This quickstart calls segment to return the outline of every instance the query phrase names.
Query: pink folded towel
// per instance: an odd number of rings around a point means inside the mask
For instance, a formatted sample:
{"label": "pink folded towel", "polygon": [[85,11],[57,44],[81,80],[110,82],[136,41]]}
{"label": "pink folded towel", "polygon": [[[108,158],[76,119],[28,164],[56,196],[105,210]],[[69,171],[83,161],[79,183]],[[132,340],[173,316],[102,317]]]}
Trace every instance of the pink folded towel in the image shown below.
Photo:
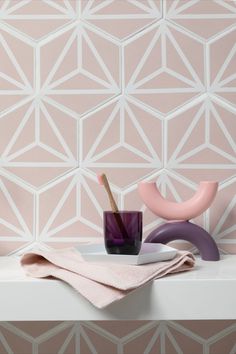
{"label": "pink folded towel", "polygon": [[21,264],[27,275],[34,277],[41,278],[51,276],[55,278],[60,279],[69,284],[94,305],[99,308],[103,308],[117,300],[121,299],[133,290],[152,280],[162,277],[170,273],[174,273],[189,270],[193,267],[195,262],[194,257],[190,252],[184,251],[178,251],[176,257],[169,261],[165,261],[137,266],[111,263],[86,262],[75,248],[66,248],[68,249],[49,251],[33,251],[22,256],[21,260]]}

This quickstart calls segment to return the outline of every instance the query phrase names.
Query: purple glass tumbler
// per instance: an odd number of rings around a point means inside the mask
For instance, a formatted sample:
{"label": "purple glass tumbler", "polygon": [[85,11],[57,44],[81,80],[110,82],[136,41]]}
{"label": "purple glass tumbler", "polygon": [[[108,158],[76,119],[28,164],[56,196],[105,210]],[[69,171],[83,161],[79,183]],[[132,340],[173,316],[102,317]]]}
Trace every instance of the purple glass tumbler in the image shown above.
{"label": "purple glass tumbler", "polygon": [[142,238],[142,211],[121,211],[117,212],[109,211],[104,211],[103,215],[105,247],[108,254],[127,254],[134,255],[138,254],[141,248]]}

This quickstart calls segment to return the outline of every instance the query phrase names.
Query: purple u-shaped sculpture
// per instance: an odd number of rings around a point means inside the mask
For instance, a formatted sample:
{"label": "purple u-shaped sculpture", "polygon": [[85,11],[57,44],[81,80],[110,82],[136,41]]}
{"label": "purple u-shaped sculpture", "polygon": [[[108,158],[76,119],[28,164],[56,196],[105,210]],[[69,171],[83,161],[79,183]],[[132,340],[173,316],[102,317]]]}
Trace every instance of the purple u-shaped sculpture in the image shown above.
{"label": "purple u-shaped sculpture", "polygon": [[209,261],[218,261],[220,258],[219,251],[215,242],[208,232],[199,226],[188,221],[190,219],[199,215],[209,207],[213,200],[216,194],[218,186],[217,182],[204,181],[200,183],[200,185],[194,196],[190,199],[182,203],[170,202],[162,197],[157,187],[155,182],[143,182],[139,183],[138,188],[139,193],[142,199],[149,209],[155,214],[161,217],[172,221],[160,226],[151,232],[144,242],[161,243],[166,244],[166,243],[177,240],[184,240],[190,242],[198,249],[202,259]]}
{"label": "purple u-shaped sculpture", "polygon": [[150,243],[161,243],[165,244],[169,242],[181,239],[189,242],[193,244],[198,250],[202,259],[209,261],[218,261],[220,257],[218,249],[216,244],[213,238],[204,229],[199,226],[187,221],[181,222],[173,222],[162,225],[156,229],[151,232],[146,239],[145,242]]}

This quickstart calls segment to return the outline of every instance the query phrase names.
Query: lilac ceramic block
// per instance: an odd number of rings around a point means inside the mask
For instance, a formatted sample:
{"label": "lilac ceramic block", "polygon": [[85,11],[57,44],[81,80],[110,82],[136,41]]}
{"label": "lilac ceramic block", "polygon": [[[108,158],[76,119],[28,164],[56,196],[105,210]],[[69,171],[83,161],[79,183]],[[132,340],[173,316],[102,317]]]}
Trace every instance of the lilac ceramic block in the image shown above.
{"label": "lilac ceramic block", "polygon": [[187,241],[191,243],[198,249],[202,259],[208,261],[218,261],[220,258],[219,251],[215,242],[213,238],[204,229],[199,226],[187,221],[181,222],[172,222],[162,225],[151,232],[146,239],[145,242],[150,243],[161,243],[166,244],[172,241],[179,240],[179,239]]}

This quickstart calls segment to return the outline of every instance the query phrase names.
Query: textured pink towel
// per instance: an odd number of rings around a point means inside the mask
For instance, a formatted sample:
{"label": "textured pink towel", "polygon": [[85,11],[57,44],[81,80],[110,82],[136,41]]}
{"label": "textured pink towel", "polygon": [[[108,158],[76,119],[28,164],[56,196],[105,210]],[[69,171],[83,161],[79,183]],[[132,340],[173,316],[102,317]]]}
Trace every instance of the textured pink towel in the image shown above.
{"label": "textured pink towel", "polygon": [[69,284],[98,308],[103,308],[115,301],[121,299],[130,292],[135,289],[154,279],[162,277],[170,273],[174,273],[189,270],[193,267],[195,262],[194,257],[190,252],[183,251],[179,251],[173,260],[160,262],[136,266],[132,265],[126,265],[111,263],[95,263],[84,261],[79,252],[74,248],[67,249],[52,251],[33,251],[22,256],[21,263],[27,275],[34,277],[41,278],[51,276],[64,281]]}

